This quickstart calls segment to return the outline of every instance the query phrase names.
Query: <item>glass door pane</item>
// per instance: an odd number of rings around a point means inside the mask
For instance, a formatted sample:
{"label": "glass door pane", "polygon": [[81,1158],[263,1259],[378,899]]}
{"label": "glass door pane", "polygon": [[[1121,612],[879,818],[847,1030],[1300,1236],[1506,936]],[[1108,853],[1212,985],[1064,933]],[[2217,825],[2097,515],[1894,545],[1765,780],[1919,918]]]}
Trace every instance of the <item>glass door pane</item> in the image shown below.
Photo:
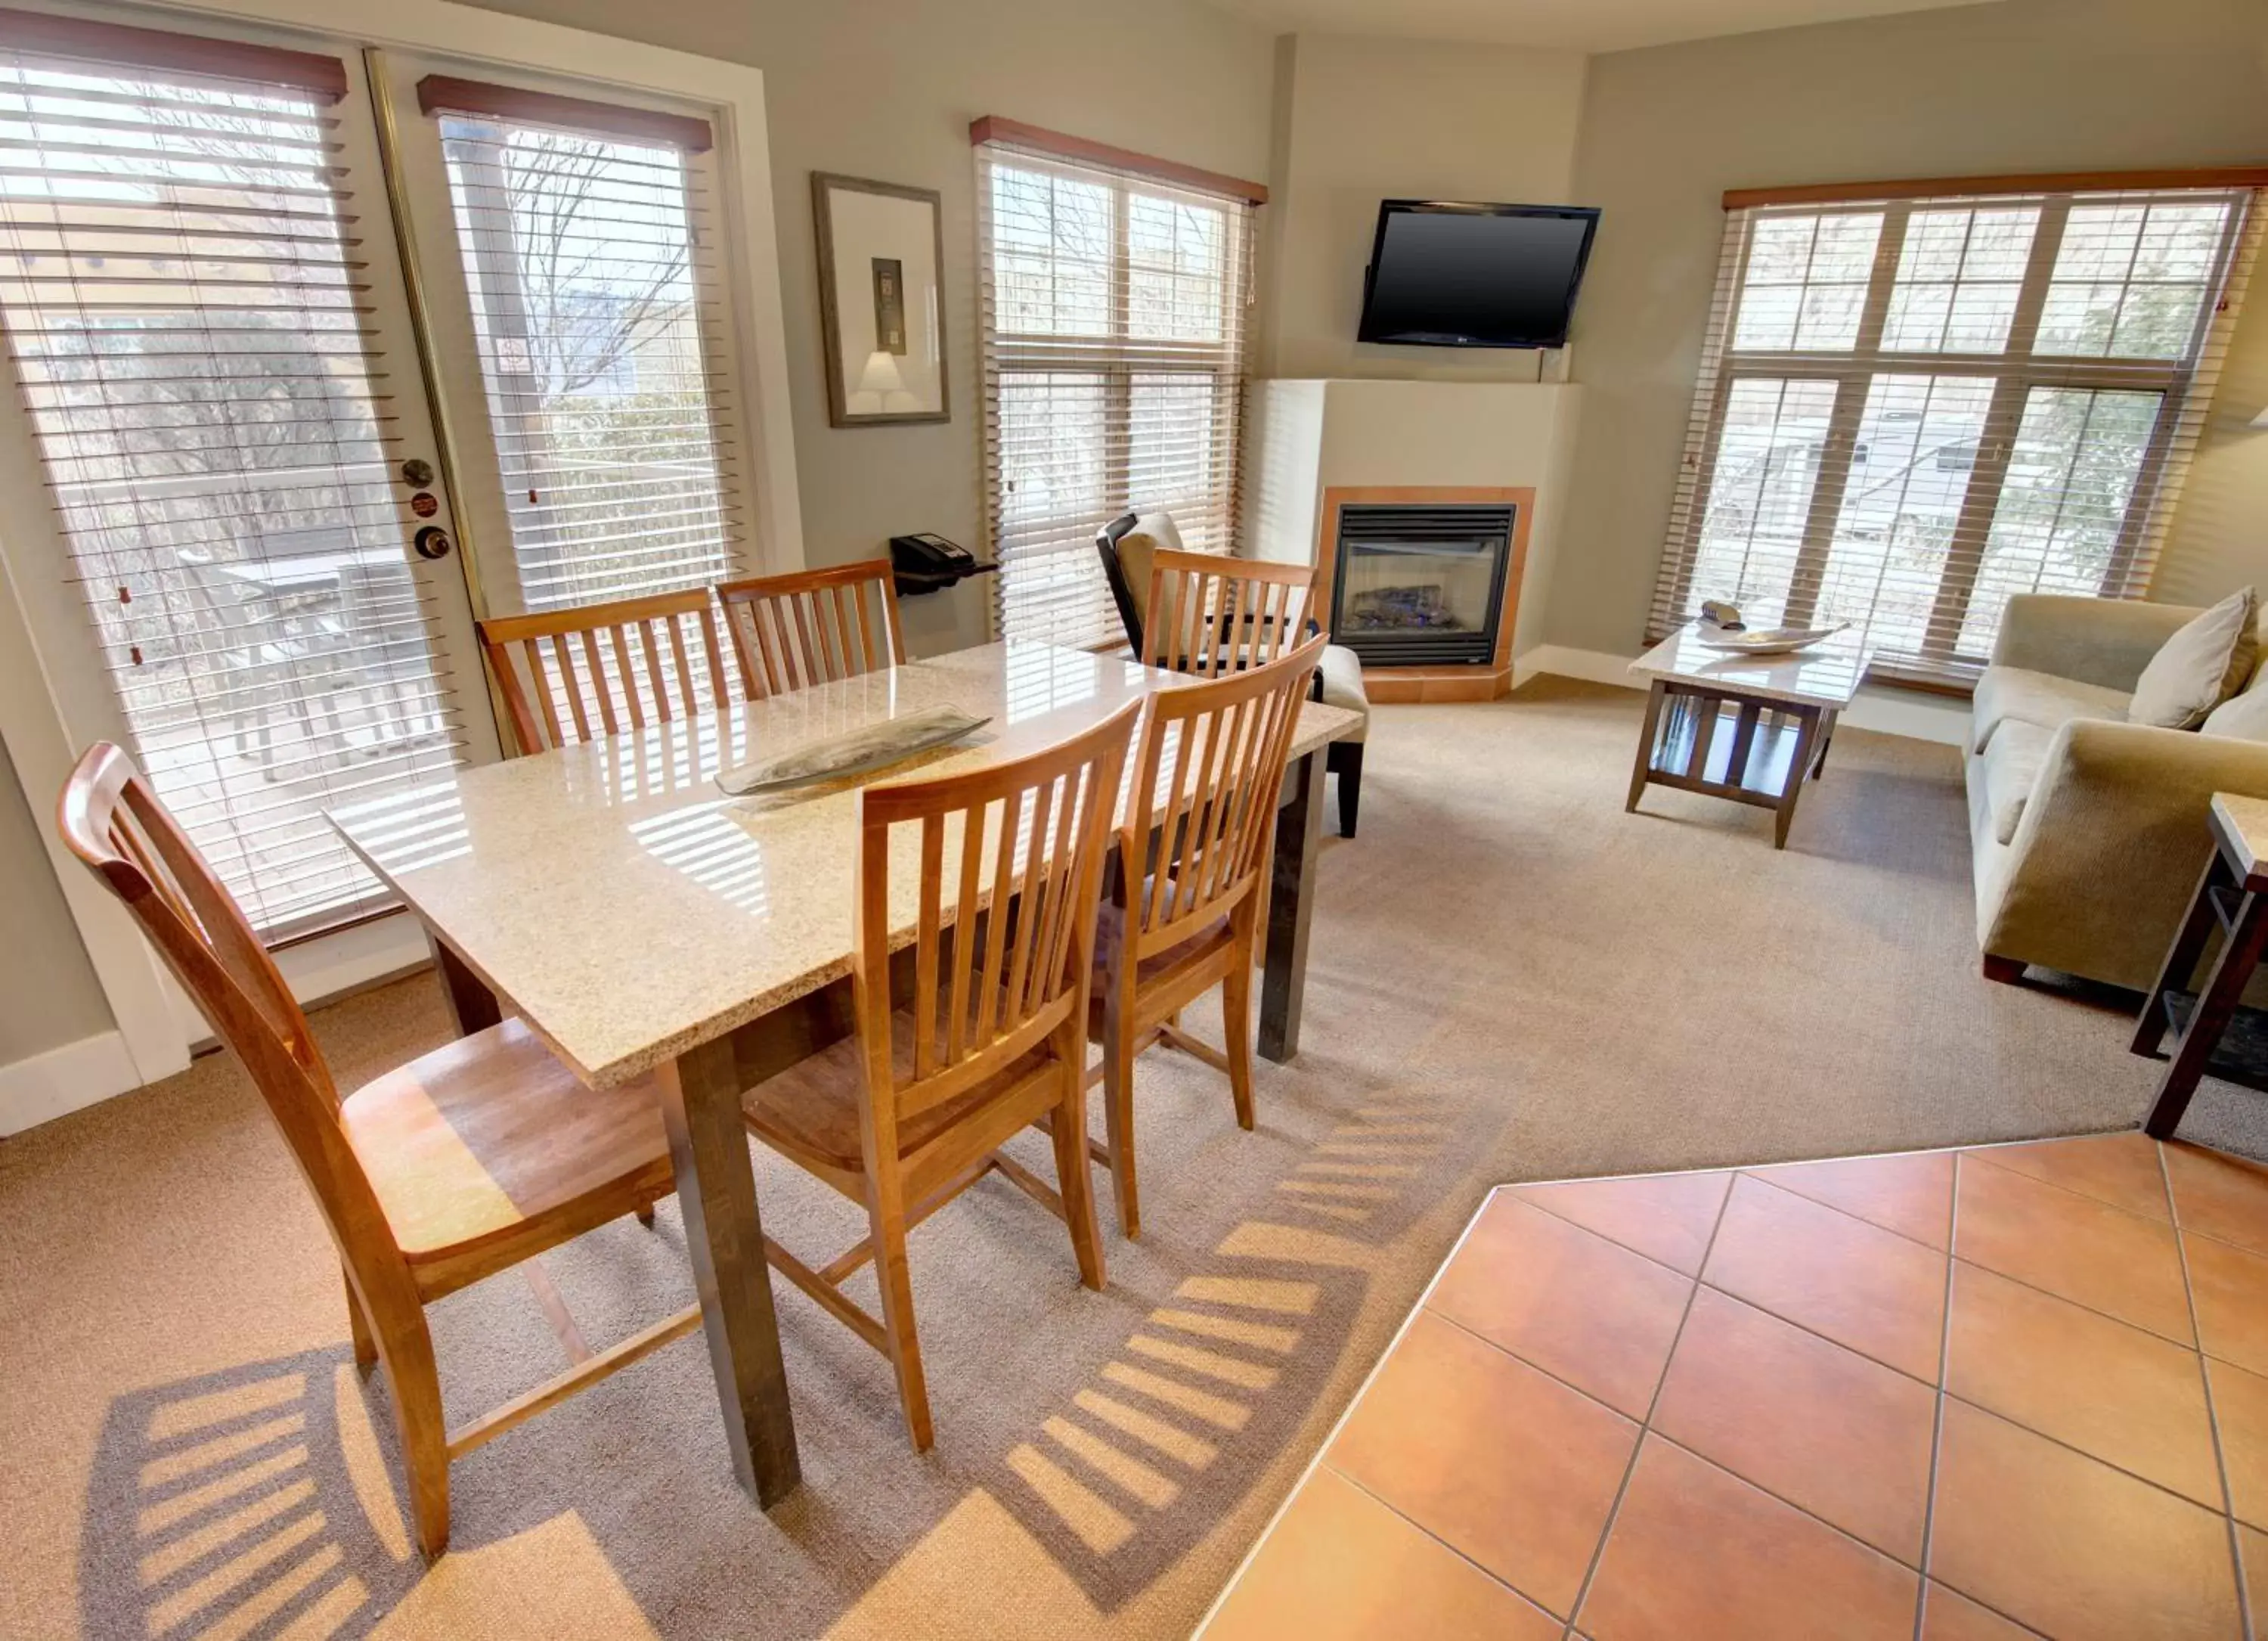
{"label": "glass door pane", "polygon": [[[402,463],[434,455],[401,309],[365,104],[311,92],[136,67],[8,55],[0,63],[0,315],[57,526],[57,569],[79,586],[125,735],[155,785],[264,935],[281,939],[383,905],[385,891],[335,837],[321,810],[417,783],[494,744],[490,730],[461,710],[446,658],[465,636],[461,583],[410,551],[419,529]],[[453,521],[430,484],[430,526],[446,538]]]}

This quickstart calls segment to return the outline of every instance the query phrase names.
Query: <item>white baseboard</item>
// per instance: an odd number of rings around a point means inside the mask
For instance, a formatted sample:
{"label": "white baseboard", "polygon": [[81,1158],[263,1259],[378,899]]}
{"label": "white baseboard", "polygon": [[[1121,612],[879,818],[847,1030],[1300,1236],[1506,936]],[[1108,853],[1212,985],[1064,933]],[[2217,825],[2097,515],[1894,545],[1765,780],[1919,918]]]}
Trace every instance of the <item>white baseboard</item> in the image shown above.
{"label": "white baseboard", "polygon": [[[1876,685],[1864,685],[1840,721],[1850,728],[1955,746],[1964,743],[1970,721],[1969,703],[1959,699]],[[1541,673],[1635,690],[1646,686],[1627,670],[1632,657],[1554,645],[1542,645],[1514,659],[1513,683],[1515,689]]]}
{"label": "white baseboard", "polygon": [[0,1138],[11,1135],[133,1089],[141,1080],[122,1034],[114,1030],[0,1068]]}

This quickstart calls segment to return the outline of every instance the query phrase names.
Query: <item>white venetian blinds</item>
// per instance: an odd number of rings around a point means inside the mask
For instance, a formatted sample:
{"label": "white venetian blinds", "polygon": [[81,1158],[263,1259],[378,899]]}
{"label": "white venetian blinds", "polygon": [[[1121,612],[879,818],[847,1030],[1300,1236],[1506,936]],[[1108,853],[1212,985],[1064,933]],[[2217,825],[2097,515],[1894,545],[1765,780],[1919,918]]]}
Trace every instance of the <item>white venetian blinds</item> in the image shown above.
{"label": "white venetian blinds", "polygon": [[438,116],[523,606],[538,611],[707,584],[731,575],[742,523],[730,452],[730,368],[711,222],[710,129],[704,121],[433,76],[419,84],[421,107]]}
{"label": "white venetian blinds", "polygon": [[2007,598],[2029,591],[2132,598],[2146,594],[2173,500],[2202,426],[2257,235],[2252,190],[2241,186],[2057,188],[2045,178],[2037,191],[1743,204],[1731,201],[1718,287],[1651,628],[1659,637],[1711,597],[1737,603],[1751,625],[1851,623],[1867,632],[1878,675],[1963,684],[1988,660]]}
{"label": "white venetian blinds", "polygon": [[398,455],[389,375],[370,307],[354,193],[330,112],[347,87],[336,58],[18,12],[0,13],[0,317],[44,472],[69,577],[81,588],[137,759],[262,934],[276,940],[352,915],[384,897],[323,820],[323,808],[408,787],[456,761],[460,742],[388,469]]}
{"label": "white venetian blinds", "polygon": [[1188,546],[1222,552],[1233,549],[1239,427],[1256,191],[1226,179],[1175,180],[1104,159],[1064,158],[997,122],[977,122],[983,440],[990,534],[1000,567],[996,590],[998,632],[1005,637],[1093,646],[1121,636],[1093,541],[1099,528],[1126,509],[1171,511]]}

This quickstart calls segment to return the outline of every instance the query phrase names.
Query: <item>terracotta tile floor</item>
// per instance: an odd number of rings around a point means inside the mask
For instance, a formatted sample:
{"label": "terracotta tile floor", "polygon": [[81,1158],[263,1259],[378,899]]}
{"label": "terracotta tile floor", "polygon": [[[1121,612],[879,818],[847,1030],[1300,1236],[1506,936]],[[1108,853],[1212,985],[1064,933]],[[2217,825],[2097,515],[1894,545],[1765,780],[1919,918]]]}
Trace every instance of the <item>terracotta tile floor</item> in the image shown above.
{"label": "terracotta tile floor", "polygon": [[1836,1637],[1962,1641],[2025,1637],[2268,1638],[2268,1169],[2213,1152],[2128,1134],[1963,1150],[1498,1189],[1202,1632],[1211,1641],[1395,1634],[1606,1641]]}

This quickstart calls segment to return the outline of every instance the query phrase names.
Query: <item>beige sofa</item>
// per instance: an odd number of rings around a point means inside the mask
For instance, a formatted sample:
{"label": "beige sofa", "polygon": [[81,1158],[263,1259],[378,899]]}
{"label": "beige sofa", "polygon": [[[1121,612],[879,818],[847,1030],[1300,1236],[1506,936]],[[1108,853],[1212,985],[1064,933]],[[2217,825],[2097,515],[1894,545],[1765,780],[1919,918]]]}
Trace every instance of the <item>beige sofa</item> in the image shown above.
{"label": "beige sofa", "polygon": [[[1979,938],[1987,977],[2014,981],[2031,964],[2137,990],[2152,985],[2211,846],[2205,819],[2210,795],[2221,790],[2268,797],[2268,743],[2197,730],[2168,729],[2125,722],[2125,706],[2140,672],[2169,636],[2199,611],[2178,605],[2021,595],[2010,601],[1991,664],[1977,688],[1965,760]],[[2268,669],[2256,669],[2244,690],[2268,688]]]}

